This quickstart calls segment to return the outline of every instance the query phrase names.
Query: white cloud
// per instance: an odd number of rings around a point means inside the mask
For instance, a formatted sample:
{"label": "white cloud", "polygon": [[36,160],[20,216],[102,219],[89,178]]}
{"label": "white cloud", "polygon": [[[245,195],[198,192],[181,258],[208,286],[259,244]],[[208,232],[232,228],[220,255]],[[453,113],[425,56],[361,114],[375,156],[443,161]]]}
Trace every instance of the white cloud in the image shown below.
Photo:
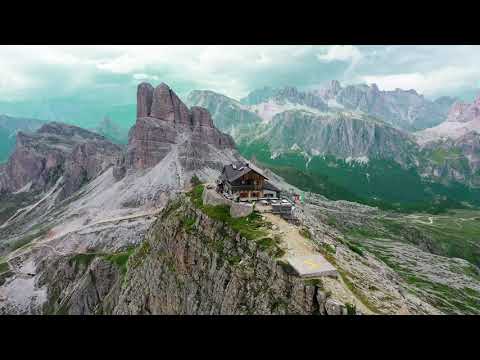
{"label": "white cloud", "polygon": [[151,75],[142,73],[138,73],[133,75],[133,79],[139,81],[144,81],[149,80],[158,81],[160,80],[158,76],[155,75]]}
{"label": "white cloud", "polygon": [[118,87],[117,91],[123,91],[125,96],[131,96],[135,82],[150,81],[154,84],[163,81],[184,91],[191,89],[208,89],[224,93],[238,99],[256,87],[289,85],[310,86],[336,78],[344,83],[361,82],[376,83],[382,88],[388,89],[403,88],[413,88],[422,93],[433,94],[443,92],[455,95],[455,91],[478,86],[480,77],[480,46],[368,46],[338,45],[332,46],[274,45],[270,46],[244,45],[209,46],[205,45],[183,46],[114,45],[109,46],[0,46],[0,100],[61,95],[66,92],[87,91],[95,87]]}
{"label": "white cloud", "polygon": [[447,66],[442,68],[433,70],[428,72],[418,72],[394,74],[382,75],[369,75],[361,76],[360,81],[368,83],[376,83],[381,89],[388,90],[395,90],[396,88],[405,89],[414,89],[420,93],[427,95],[435,95],[449,93],[453,94],[458,90],[470,87],[473,88],[477,86],[479,77],[479,70],[475,68]]}
{"label": "white cloud", "polygon": [[362,53],[360,51],[356,46],[350,45],[335,45],[329,48],[328,48],[326,52],[321,54],[317,54],[317,59],[321,61],[329,62],[336,61],[349,61],[353,63],[357,63],[362,57]]}

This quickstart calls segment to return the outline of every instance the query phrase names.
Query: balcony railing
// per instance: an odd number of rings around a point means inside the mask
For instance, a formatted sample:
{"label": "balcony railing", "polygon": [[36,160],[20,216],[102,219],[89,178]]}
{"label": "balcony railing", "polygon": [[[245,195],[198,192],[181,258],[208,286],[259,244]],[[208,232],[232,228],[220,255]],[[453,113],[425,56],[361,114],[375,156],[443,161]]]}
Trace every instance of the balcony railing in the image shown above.
{"label": "balcony railing", "polygon": [[231,189],[233,192],[244,191],[259,191],[263,189],[261,185],[257,184],[258,185],[250,184],[251,185],[246,184],[244,185],[233,185],[232,184]]}

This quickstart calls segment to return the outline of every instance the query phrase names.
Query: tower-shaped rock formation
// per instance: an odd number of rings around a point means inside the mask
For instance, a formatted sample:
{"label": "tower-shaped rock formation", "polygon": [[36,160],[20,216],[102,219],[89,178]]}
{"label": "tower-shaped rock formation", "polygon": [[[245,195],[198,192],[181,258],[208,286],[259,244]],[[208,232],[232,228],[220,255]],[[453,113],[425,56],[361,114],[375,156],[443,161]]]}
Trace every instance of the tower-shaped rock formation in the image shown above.
{"label": "tower-shaped rock formation", "polygon": [[[154,89],[150,84],[143,83],[138,86],[137,97],[137,120],[135,126],[130,130],[127,155],[123,166],[126,168],[143,169],[154,167],[176,146],[183,166],[188,170],[192,170],[205,166],[210,163],[210,152],[213,146],[214,151],[234,148],[234,142],[232,138],[216,129],[211,116],[207,109],[199,107],[194,107],[190,110],[166,84],[162,83]],[[114,172],[122,177],[124,170]]]}
{"label": "tower-shaped rock formation", "polygon": [[153,100],[152,102],[150,116],[154,118],[176,123],[188,125],[190,117],[188,108],[178,97],[164,82],[155,88],[153,95]]}
{"label": "tower-shaped rock formation", "polygon": [[152,105],[154,89],[152,85],[148,83],[142,83],[138,86],[137,93],[137,118],[150,116],[150,113]]}

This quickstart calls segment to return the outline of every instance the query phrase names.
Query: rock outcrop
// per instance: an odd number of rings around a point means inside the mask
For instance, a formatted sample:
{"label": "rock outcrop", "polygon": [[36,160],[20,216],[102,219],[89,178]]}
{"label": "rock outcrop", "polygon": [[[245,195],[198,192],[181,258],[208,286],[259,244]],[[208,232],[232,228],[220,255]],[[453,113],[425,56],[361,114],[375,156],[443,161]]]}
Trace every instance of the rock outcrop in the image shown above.
{"label": "rock outcrop", "polygon": [[63,189],[63,198],[67,197],[80,188],[83,183],[94,178],[103,171],[114,164],[115,160],[121,154],[121,148],[111,143],[101,136],[83,129],[73,126],[57,123],[46,123],[36,133],[30,134],[18,132],[16,148],[0,175],[0,192],[15,192],[28,185],[30,190],[45,191],[51,187],[63,175],[65,185]]}
{"label": "rock outcrop", "polygon": [[232,202],[230,209],[230,215],[232,218],[245,217],[249,215],[253,212],[253,204],[248,203],[236,202]]}
{"label": "rock outcrop", "polygon": [[137,118],[146,117],[150,116],[150,112],[152,107],[154,89],[152,85],[148,83],[142,83],[138,85],[137,96]]}
{"label": "rock outcrop", "polygon": [[16,135],[19,131],[28,132],[33,132],[39,129],[45,123],[39,120],[33,119],[13,117],[8,116],[4,115],[0,115],[0,163],[7,160],[15,148],[15,143]]}
{"label": "rock outcrop", "polygon": [[448,122],[460,122],[465,123],[473,121],[480,122],[480,95],[477,99],[470,104],[466,103],[460,101],[455,103],[450,110],[447,119]]}
{"label": "rock outcrop", "polygon": [[286,111],[274,117],[268,129],[262,133],[261,139],[276,153],[287,152],[291,150],[301,151],[312,156],[327,154],[340,158],[359,158],[364,157],[370,159],[382,158],[387,159],[395,159],[398,163],[405,165],[411,162],[414,155],[410,149],[415,145],[413,139],[406,133],[384,123],[360,116],[348,116],[341,114],[316,115],[305,111]]}
{"label": "rock outcrop", "polygon": [[[218,149],[233,149],[234,143],[232,138],[216,129],[209,112],[205,108],[194,107],[190,110],[166,84],[162,83],[152,92],[151,85],[143,83],[138,86],[137,97],[138,101],[137,110],[138,117],[135,125],[130,132],[126,163],[127,168],[138,169],[151,168],[157,164],[177,145],[184,144],[183,153],[188,152],[188,148],[197,149],[197,154],[190,152],[193,157],[208,159],[208,146]],[[195,159],[189,162],[192,171],[195,166]],[[152,94],[151,108],[149,108],[151,92]]]}
{"label": "rock outcrop", "polygon": [[254,314],[318,314],[325,313],[324,305],[317,302],[318,286],[305,284],[303,280],[287,271],[268,252],[261,250],[259,244],[252,240],[245,239],[224,224],[210,218],[183,199],[169,205],[147,235],[145,241],[129,260],[129,267],[119,299],[112,312],[116,314]]}

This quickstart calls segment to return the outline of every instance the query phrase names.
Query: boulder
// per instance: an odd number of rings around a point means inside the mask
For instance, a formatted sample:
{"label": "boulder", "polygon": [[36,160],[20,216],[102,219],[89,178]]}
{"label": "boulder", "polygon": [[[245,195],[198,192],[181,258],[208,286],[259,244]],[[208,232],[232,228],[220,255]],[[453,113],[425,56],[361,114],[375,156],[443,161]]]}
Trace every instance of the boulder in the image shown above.
{"label": "boulder", "polygon": [[221,205],[231,205],[231,201],[225,198],[214,190],[208,189],[204,189],[202,198],[204,206],[205,205],[210,205],[214,206]]}
{"label": "boulder", "polygon": [[241,217],[245,217],[249,215],[253,212],[253,204],[247,203],[241,203],[233,202],[230,209],[230,213],[231,217],[236,218]]}
{"label": "boulder", "polygon": [[345,306],[339,302],[330,298],[328,298],[325,303],[325,310],[328,315],[347,315],[347,310]]}

